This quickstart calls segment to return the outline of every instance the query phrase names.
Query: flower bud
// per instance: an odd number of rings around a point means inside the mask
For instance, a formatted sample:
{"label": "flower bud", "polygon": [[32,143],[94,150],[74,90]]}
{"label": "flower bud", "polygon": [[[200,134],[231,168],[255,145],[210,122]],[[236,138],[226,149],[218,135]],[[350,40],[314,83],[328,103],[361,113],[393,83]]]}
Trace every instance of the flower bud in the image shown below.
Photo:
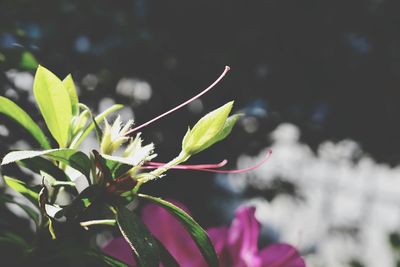
{"label": "flower bud", "polygon": [[228,116],[233,106],[233,101],[232,101],[219,108],[209,113],[200,119],[192,129],[189,128],[183,140],[182,145],[182,151],[188,155],[192,155],[197,153],[209,147],[219,141],[225,138],[231,131],[234,125],[240,116],[241,115],[235,115],[228,118]]}

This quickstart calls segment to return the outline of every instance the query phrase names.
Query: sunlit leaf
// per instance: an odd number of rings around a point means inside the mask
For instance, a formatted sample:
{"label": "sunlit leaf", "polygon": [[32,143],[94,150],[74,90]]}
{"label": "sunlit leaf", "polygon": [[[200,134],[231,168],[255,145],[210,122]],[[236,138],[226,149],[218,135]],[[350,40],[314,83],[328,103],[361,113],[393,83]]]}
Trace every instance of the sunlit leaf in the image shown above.
{"label": "sunlit leaf", "polygon": [[69,95],[70,98],[72,115],[75,116],[79,114],[79,101],[75,85],[71,74],[69,74],[62,82]]}
{"label": "sunlit leaf", "polygon": [[32,189],[24,182],[20,180],[7,176],[4,175],[3,177],[6,183],[9,187],[23,195],[26,198],[33,204],[36,206],[38,206],[39,197],[38,192],[36,192]]}
{"label": "sunlit leaf", "polygon": [[72,115],[71,102],[70,97],[61,80],[55,75],[44,67],[39,66],[36,72],[33,88],[34,95],[46,124],[52,135],[56,140],[61,148],[66,147],[69,136],[69,132]]}
{"label": "sunlit leaf", "polygon": [[30,133],[44,149],[50,149],[51,147],[46,137],[42,131],[39,127],[26,112],[17,105],[12,101],[4,97],[0,96],[0,113],[2,113],[9,117],[18,123]]}
{"label": "sunlit leaf", "polygon": [[40,156],[44,156],[54,160],[62,162],[79,171],[87,177],[90,177],[90,173],[91,163],[88,157],[82,152],[72,149],[63,148],[65,149],[54,149],[42,151],[14,151],[7,154],[3,159],[1,165],[6,165],[18,161],[34,158]]}

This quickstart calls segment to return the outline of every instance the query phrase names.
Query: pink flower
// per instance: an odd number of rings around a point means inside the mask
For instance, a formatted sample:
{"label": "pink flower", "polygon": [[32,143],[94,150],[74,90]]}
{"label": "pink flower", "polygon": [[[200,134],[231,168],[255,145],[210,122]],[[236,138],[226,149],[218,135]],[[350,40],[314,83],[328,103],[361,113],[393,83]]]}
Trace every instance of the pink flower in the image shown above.
{"label": "pink flower", "polygon": [[[242,207],[237,210],[230,227],[225,227],[211,228],[207,231],[213,243],[219,258],[220,267],[305,267],[304,261],[299,255],[295,248],[286,244],[273,244],[259,251],[257,243],[260,229],[259,224],[255,218],[255,208],[251,207]],[[207,265],[195,244],[184,228],[172,215],[162,208],[151,204],[142,209],[142,219],[155,237],[161,241],[171,254],[179,263],[183,267],[206,267]],[[136,266],[129,246],[122,237],[117,237],[109,242],[103,249],[104,252],[112,256],[125,262],[131,266]]]}

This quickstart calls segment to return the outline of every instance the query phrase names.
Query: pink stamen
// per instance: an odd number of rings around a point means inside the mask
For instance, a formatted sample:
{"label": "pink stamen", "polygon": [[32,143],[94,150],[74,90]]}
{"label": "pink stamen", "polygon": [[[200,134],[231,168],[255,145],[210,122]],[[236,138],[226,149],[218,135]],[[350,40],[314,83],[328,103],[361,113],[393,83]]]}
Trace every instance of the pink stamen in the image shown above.
{"label": "pink stamen", "polygon": [[201,169],[201,171],[205,171],[217,173],[243,173],[251,171],[256,169],[263,165],[269,158],[271,155],[273,150],[269,149],[262,161],[261,161],[255,165],[247,168],[230,170],[219,170],[205,169]]}
{"label": "pink stamen", "polygon": [[226,74],[230,69],[230,67],[226,66],[223,72],[211,85],[201,92],[188,100],[175,107],[164,113],[163,113],[147,122],[140,125],[128,131],[125,135],[128,135],[139,130],[140,129],[147,126],[152,123],[173,112],[181,108],[200,97],[212,89],[215,85],[219,83],[219,82]]}
{"label": "pink stamen", "polygon": [[[183,169],[199,171],[218,173],[243,173],[251,171],[258,168],[262,165],[268,160],[272,153],[272,150],[269,149],[262,161],[261,161],[255,165],[247,168],[242,169],[226,170],[217,170],[214,168],[219,168],[225,166],[228,161],[226,160],[223,161],[217,164],[208,164],[188,165],[178,165],[171,168],[172,169]],[[165,165],[165,163],[155,162],[147,162],[148,165],[140,167],[143,169],[156,169]]]}
{"label": "pink stamen", "polygon": [[[219,163],[215,164],[203,164],[187,165],[183,165],[183,164],[175,166],[178,169],[211,169],[218,168],[222,167],[226,165],[228,161],[225,159]],[[167,163],[155,162],[146,162],[147,166],[145,167],[157,167],[163,166]]]}

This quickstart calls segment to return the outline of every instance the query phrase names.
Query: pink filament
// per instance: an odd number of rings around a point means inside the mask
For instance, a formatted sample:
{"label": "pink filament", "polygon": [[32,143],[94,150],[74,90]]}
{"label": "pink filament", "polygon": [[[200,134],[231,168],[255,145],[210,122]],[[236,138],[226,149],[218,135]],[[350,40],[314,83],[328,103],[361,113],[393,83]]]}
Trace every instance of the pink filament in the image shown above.
{"label": "pink filament", "polygon": [[[219,168],[224,166],[227,162],[227,160],[225,160],[217,164],[210,164],[188,165],[178,165],[171,168],[172,169],[185,169],[192,170],[209,172],[218,173],[243,173],[251,171],[258,168],[262,165],[268,160],[272,153],[272,150],[269,149],[266,154],[265,156],[260,162],[253,166],[246,168],[241,169],[225,170],[218,170],[214,168]],[[155,169],[161,167],[165,165],[165,163],[155,162],[147,162],[148,165],[142,167],[142,169]]]}
{"label": "pink filament", "polygon": [[[203,164],[187,165],[183,165],[183,164],[175,166],[172,168],[179,169],[211,169],[218,168],[222,167],[226,165],[228,161],[225,159],[219,163],[215,164]],[[146,162],[147,166],[144,167],[157,168],[165,165],[165,163],[157,162]]]}
{"label": "pink filament", "polygon": [[188,100],[175,107],[164,113],[163,113],[156,117],[128,131],[125,135],[128,135],[139,130],[140,129],[147,126],[152,123],[173,112],[181,108],[200,97],[206,93],[214,87],[226,74],[230,69],[230,67],[226,66],[223,72],[211,85],[201,92]]}

